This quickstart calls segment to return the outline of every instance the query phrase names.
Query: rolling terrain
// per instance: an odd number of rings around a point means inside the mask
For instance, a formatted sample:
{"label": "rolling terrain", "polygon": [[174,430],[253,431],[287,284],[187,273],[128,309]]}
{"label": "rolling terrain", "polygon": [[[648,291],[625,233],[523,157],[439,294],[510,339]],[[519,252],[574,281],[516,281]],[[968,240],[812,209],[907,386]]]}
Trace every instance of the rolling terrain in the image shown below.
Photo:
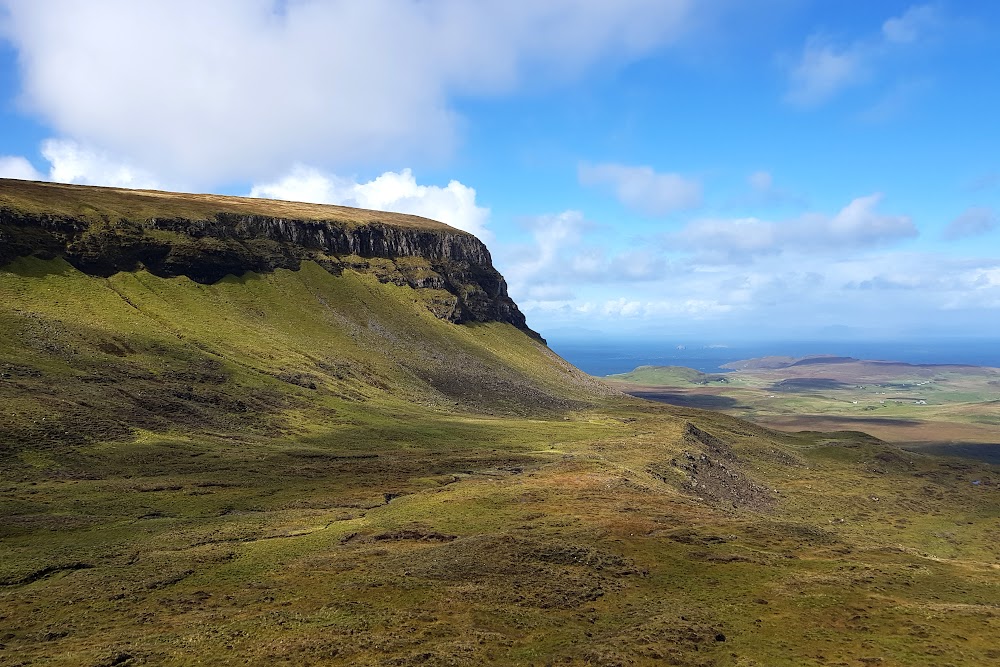
{"label": "rolling terrain", "polygon": [[774,357],[734,362],[723,367],[733,372],[708,374],[681,367],[641,367],[632,372],[608,377],[608,382],[634,395],[671,403],[718,409],[775,429],[790,431],[860,430],[911,449],[978,458],[1000,464],[1000,369],[957,365],[913,364],[885,361],[864,361],[852,358],[819,356],[800,359]]}
{"label": "rolling terrain", "polygon": [[480,665],[983,665],[1000,659],[1000,474],[987,464],[906,452],[858,431],[787,433],[716,412],[639,400],[583,374],[553,354],[526,324],[475,237],[423,219],[332,207],[0,181],[0,628],[0,665]]}

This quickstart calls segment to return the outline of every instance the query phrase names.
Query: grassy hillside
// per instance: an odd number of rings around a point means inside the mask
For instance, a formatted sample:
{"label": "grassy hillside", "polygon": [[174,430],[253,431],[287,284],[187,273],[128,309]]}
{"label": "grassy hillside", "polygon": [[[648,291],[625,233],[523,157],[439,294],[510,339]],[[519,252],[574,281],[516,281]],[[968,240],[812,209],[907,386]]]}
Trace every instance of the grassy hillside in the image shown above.
{"label": "grassy hillside", "polygon": [[1000,476],[988,467],[899,452],[861,433],[778,434],[724,415],[655,404],[615,394],[560,360],[541,343],[507,323],[458,325],[435,317],[423,304],[434,292],[381,283],[370,273],[331,274],[314,264],[207,284],[137,272],[103,278],[83,275],[59,259],[21,258],[0,272],[0,665],[276,664],[413,665],[856,665],[984,665],[999,658],[994,638],[1000,627]]}

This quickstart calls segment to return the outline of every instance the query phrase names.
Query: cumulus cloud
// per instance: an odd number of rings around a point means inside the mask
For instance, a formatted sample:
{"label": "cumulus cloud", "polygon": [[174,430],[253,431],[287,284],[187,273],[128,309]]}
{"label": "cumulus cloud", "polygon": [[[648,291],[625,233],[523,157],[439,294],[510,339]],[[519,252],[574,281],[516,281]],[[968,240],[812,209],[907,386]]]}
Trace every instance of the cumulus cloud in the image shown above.
{"label": "cumulus cloud", "polygon": [[884,307],[911,308],[921,312],[930,309],[974,311],[978,309],[1000,308],[1000,258],[956,258],[926,253],[918,254],[897,253],[881,255],[876,260],[844,262],[840,265],[843,289],[874,293],[872,299],[877,301],[879,292],[893,291],[893,304],[882,301]]}
{"label": "cumulus cloud", "polygon": [[578,167],[578,177],[581,184],[587,186],[604,186],[610,188],[621,203],[630,208],[649,215],[661,215],[681,210],[699,207],[702,200],[702,187],[699,181],[674,173],[657,172],[649,166],[632,166],[610,163],[594,165],[582,164]]}
{"label": "cumulus cloud", "polygon": [[951,221],[944,231],[943,235],[946,240],[954,240],[978,236],[989,233],[996,229],[1000,223],[996,211],[989,207],[970,207],[955,219]]}
{"label": "cumulus cloud", "polygon": [[618,248],[600,236],[610,231],[584,218],[580,211],[569,210],[558,213],[535,216],[521,221],[532,237],[530,243],[497,246],[494,254],[498,266],[508,280],[510,292],[519,303],[532,304],[572,301],[578,291],[596,285],[632,285],[660,279],[672,269],[662,254],[648,248],[629,246]]}
{"label": "cumulus cloud", "polygon": [[774,222],[753,218],[696,220],[677,232],[666,236],[667,246],[699,252],[718,261],[746,260],[759,255],[778,254],[791,251],[811,253],[882,245],[917,236],[918,230],[909,216],[881,214],[875,210],[882,198],[882,194],[876,193],[863,197],[856,198],[834,215],[808,213],[788,221]]}
{"label": "cumulus cloud", "polygon": [[90,0],[3,1],[3,35],[17,51],[22,78],[21,106],[41,117],[60,135],[123,157],[172,181],[189,182],[255,180],[299,162],[327,167],[446,154],[457,141],[454,96],[488,96],[510,92],[530,78],[571,79],[596,63],[627,62],[672,42],[687,28],[692,0],[622,0],[614,3],[579,0],[552,0],[547,2],[374,0],[347,2],[260,0]]}
{"label": "cumulus cloud", "polygon": [[909,216],[880,214],[874,210],[883,197],[881,192],[855,199],[827,222],[821,215],[814,219],[816,228],[807,231],[807,235],[799,235],[802,239],[814,238],[814,233],[818,231],[823,238],[819,240],[843,246],[868,246],[917,236],[918,232]]}
{"label": "cumulus cloud", "polygon": [[160,186],[152,175],[104,152],[88,148],[74,141],[62,139],[48,139],[41,144],[41,154],[49,164],[48,174],[41,173],[23,156],[7,156],[0,159],[0,177],[113,187],[154,189]]}
{"label": "cumulus cloud", "polygon": [[453,179],[444,187],[418,184],[410,168],[397,172],[386,172],[371,181],[363,182],[336,176],[311,167],[299,166],[277,181],[253,186],[249,196],[256,197],[341,205],[417,215],[436,220],[474,234],[483,239],[491,238],[487,227],[490,209],[476,205],[476,190]]}
{"label": "cumulus cloud", "polygon": [[0,159],[0,178],[9,178],[25,180],[45,180],[45,178],[27,159],[21,156],[2,156]]}
{"label": "cumulus cloud", "polygon": [[[872,241],[873,234],[861,234],[868,244],[843,241],[844,230],[856,231],[860,220],[872,215],[892,219],[873,210],[873,198],[862,198],[834,214],[809,219],[825,224],[825,232],[802,222],[807,216],[774,225],[805,225],[798,234],[824,234],[811,245],[800,244],[774,252],[756,252],[716,262],[703,247],[682,247],[675,243],[656,249],[649,244],[633,243],[632,252],[646,252],[658,266],[654,274],[634,279],[620,273],[613,279],[574,271],[568,259],[587,254],[587,263],[606,271],[613,270],[612,257],[625,257],[627,251],[597,250],[588,242],[605,231],[595,226],[581,229],[565,237],[571,244],[556,252],[543,270],[529,275],[512,294],[543,335],[546,328],[601,325],[648,332],[652,326],[664,331],[718,334],[724,321],[735,339],[818,335],[829,327],[850,324],[862,335],[890,336],[954,332],[956,328],[989,326],[1000,318],[1000,257],[965,258],[893,249]],[[779,227],[771,238],[784,240],[787,230]]]}
{"label": "cumulus cloud", "polygon": [[131,165],[104,152],[87,148],[73,141],[51,139],[43,142],[41,151],[43,156],[51,165],[48,180],[56,182],[131,188],[140,188],[153,189],[159,187],[155,178],[147,172]]}
{"label": "cumulus cloud", "polygon": [[561,275],[554,271],[559,259],[568,251],[578,249],[583,232],[592,226],[580,211],[569,210],[556,214],[540,215],[524,220],[523,224],[530,230],[533,242],[529,247],[520,246],[500,253],[498,260],[506,265],[503,271],[510,285],[511,293],[522,294],[544,299],[557,291],[567,292],[563,286],[558,290],[552,289],[551,278]]}
{"label": "cumulus cloud", "polygon": [[[515,247],[498,247],[498,265],[509,280],[511,294],[539,327],[572,325],[582,320],[635,322],[637,326],[676,326],[681,323],[730,321],[747,327],[740,336],[772,330],[777,322],[795,321],[801,311],[829,315],[820,325],[862,321],[885,308],[876,295],[890,284],[913,286],[934,275],[927,260],[901,261],[884,247],[917,234],[909,217],[879,212],[880,194],[857,198],[832,214],[812,213],[779,222],[760,219],[696,220],[657,244],[648,239],[608,236],[608,230],[591,222],[578,210],[533,218],[526,222],[532,243]],[[935,303],[939,308],[956,286],[939,286]],[[774,185],[759,177],[755,180],[763,187]],[[852,298],[844,299],[846,289],[852,289]],[[915,301],[920,290],[909,289]]]}

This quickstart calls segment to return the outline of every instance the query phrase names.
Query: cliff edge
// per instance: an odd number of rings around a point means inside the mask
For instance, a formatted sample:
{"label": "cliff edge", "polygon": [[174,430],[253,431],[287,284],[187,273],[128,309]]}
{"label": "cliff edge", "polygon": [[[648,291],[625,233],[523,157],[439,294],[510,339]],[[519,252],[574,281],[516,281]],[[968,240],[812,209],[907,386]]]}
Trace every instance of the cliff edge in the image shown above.
{"label": "cliff edge", "polygon": [[279,268],[298,270],[302,261],[314,261],[335,275],[347,269],[374,274],[381,282],[407,285],[421,291],[426,305],[437,317],[456,323],[499,321],[508,323],[540,340],[508,294],[503,276],[494,268],[488,248],[473,235],[427,218],[344,207],[247,198],[82,186],[0,179],[0,267],[21,256],[60,257],[85,274],[103,276],[143,269],[159,277],[185,276],[199,283],[214,283],[228,275],[269,272]]}

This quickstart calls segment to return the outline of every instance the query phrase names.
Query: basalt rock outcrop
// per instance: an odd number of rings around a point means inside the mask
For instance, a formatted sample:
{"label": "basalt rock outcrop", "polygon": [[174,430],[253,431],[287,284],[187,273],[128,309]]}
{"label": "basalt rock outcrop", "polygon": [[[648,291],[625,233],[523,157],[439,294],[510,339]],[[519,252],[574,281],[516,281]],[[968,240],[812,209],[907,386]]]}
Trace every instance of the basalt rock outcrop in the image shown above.
{"label": "basalt rock outcrop", "polygon": [[61,257],[81,272],[104,277],[143,269],[161,277],[185,276],[200,283],[213,283],[229,275],[299,268],[302,261],[314,261],[336,275],[347,269],[370,273],[382,281],[430,291],[424,301],[436,316],[457,323],[497,321],[509,323],[537,338],[511,297],[484,244],[473,235],[424,218],[335,206],[310,205],[232,197],[181,194],[61,185],[0,179],[0,267],[21,256]]}

